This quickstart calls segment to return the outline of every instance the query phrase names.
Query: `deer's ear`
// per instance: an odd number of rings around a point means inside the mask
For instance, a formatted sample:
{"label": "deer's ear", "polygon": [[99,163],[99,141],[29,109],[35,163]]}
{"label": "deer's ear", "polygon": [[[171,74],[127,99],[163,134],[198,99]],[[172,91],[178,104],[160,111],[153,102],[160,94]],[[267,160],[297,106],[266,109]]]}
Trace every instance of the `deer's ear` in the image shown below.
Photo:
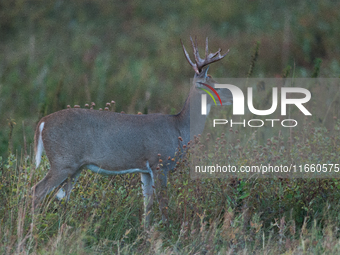
{"label": "deer's ear", "polygon": [[208,72],[209,66],[208,66],[202,70],[198,76],[200,77],[198,78],[203,78],[204,79],[208,77]]}

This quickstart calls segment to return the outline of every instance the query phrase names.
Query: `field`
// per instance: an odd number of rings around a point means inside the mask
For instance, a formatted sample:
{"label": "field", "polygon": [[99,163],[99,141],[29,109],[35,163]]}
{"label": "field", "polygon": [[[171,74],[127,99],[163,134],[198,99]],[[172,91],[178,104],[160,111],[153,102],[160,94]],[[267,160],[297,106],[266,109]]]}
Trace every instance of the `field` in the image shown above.
{"label": "field", "polygon": [[[340,250],[340,181],[336,178],[211,178],[191,179],[189,171],[190,154],[180,160],[177,169],[170,173],[168,183],[169,207],[169,225],[162,223],[157,202],[153,207],[153,224],[147,231],[143,226],[143,199],[140,175],[135,174],[107,177],[84,171],[72,192],[70,202],[55,200],[56,190],[47,197],[39,211],[32,210],[31,187],[43,178],[50,166],[45,155],[38,170],[33,165],[33,139],[35,126],[41,117],[67,107],[95,102],[96,109],[104,108],[107,102],[115,101],[114,111],[175,114],[180,111],[188,94],[194,72],[185,59],[179,39],[190,49],[189,36],[197,36],[200,49],[204,47],[205,38],[209,36],[209,47],[211,51],[230,49],[230,53],[221,61],[210,66],[209,73],[215,78],[263,78],[267,77],[298,78],[340,78],[340,34],[339,3],[330,0],[319,3],[307,1],[291,2],[294,7],[279,1],[268,4],[256,1],[246,2],[227,1],[212,3],[194,0],[173,2],[150,0],[148,4],[136,1],[43,1],[0,1],[0,202],[0,253],[5,254],[272,254],[337,254]],[[211,143],[222,144],[225,139],[225,151],[216,150],[211,154],[224,159],[230,164],[264,164],[339,163],[340,141],[339,93],[333,93],[327,112],[330,122],[315,119],[303,122],[303,128],[286,140],[277,129],[265,137],[247,132],[226,129],[225,134],[213,135]],[[314,109],[322,116],[324,108],[318,104]],[[314,95],[325,88],[316,88]]]}

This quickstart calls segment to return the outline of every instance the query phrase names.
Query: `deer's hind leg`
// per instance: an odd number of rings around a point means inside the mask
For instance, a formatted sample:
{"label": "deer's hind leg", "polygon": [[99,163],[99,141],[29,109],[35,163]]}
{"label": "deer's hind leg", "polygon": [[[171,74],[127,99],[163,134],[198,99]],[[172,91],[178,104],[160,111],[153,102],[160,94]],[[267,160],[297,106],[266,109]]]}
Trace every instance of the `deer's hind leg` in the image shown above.
{"label": "deer's hind leg", "polygon": [[79,169],[78,171],[71,176],[67,176],[69,177],[62,183],[67,183],[62,187],[61,187],[56,195],[57,199],[60,200],[62,200],[65,196],[67,201],[70,199],[70,195],[73,188],[78,179],[82,169]]}
{"label": "deer's hind leg", "polygon": [[[71,179],[70,181],[72,182],[72,176],[77,177],[78,172],[78,168],[74,167],[63,167],[51,165],[51,168],[45,177],[37,184],[32,188],[34,196],[34,207],[36,207],[43,198],[56,187],[60,185],[66,181],[67,179]],[[68,197],[71,190],[73,185],[67,183],[67,192]]]}
{"label": "deer's hind leg", "polygon": [[81,168],[79,169],[78,170],[78,171],[68,178],[67,181],[65,188],[66,190],[66,201],[68,201],[70,197],[71,192],[74,186],[77,181],[82,170]]}

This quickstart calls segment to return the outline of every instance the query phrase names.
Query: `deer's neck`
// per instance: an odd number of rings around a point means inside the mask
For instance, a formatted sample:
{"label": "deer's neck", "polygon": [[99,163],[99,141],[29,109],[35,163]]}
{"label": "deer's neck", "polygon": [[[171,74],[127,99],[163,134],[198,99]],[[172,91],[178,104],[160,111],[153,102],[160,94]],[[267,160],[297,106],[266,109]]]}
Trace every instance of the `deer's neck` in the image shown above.
{"label": "deer's neck", "polygon": [[200,96],[201,94],[197,92],[194,86],[193,86],[190,91],[189,95],[186,100],[184,106],[179,114],[176,115],[179,130],[183,139],[183,143],[187,143],[194,137],[192,136],[200,134],[203,132],[205,123],[206,117],[205,115],[201,115],[201,103]]}

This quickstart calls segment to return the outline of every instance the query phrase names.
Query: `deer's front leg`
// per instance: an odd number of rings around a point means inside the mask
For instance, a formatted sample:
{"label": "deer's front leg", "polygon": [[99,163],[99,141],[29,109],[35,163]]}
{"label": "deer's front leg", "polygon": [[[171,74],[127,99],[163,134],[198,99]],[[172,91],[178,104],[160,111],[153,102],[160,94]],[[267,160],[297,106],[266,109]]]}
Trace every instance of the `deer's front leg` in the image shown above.
{"label": "deer's front leg", "polygon": [[167,171],[163,170],[158,172],[155,185],[156,190],[156,194],[159,205],[160,211],[162,215],[162,221],[163,223],[167,223],[168,221],[168,204],[167,185]]}
{"label": "deer's front leg", "polygon": [[144,220],[145,220],[144,224],[145,228],[148,228],[150,224],[151,220],[151,213],[154,197],[154,183],[153,176],[150,174],[146,173],[142,173],[141,175],[141,179],[143,188],[144,204]]}

